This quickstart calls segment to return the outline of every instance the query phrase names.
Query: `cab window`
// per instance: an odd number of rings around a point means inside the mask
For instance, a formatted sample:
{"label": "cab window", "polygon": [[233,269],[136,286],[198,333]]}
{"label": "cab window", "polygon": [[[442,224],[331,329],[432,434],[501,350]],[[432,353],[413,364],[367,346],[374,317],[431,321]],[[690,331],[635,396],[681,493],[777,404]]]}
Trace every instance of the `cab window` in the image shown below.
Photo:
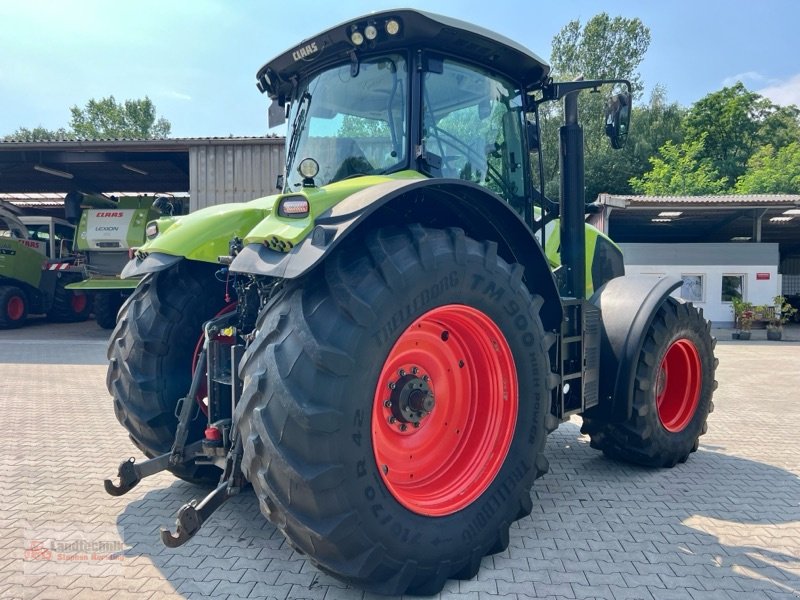
{"label": "cab window", "polygon": [[433,163],[442,165],[432,175],[467,180],[486,187],[506,200],[520,213],[524,213],[525,182],[523,165],[524,157],[521,132],[523,123],[521,93],[512,83],[483,69],[445,58],[436,69],[430,69],[424,74],[423,91],[423,141],[426,154],[438,157]]}

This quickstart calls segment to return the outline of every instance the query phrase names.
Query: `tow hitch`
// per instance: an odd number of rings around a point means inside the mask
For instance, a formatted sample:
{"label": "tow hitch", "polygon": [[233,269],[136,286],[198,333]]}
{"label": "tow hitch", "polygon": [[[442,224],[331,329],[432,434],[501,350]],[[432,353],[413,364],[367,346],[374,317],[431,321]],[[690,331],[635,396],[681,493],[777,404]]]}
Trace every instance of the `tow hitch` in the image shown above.
{"label": "tow hitch", "polygon": [[[133,489],[141,480],[174,466],[189,463],[215,465],[223,469],[218,486],[199,502],[193,500],[183,505],[178,512],[175,533],[162,527],[160,532],[162,543],[171,548],[180,546],[193,537],[216,510],[230,498],[240,492],[246,481],[241,473],[242,443],[237,438],[231,417],[242,387],[235,373],[244,350],[244,345],[229,342],[237,339],[236,329],[232,324],[237,316],[235,311],[215,318],[205,324],[203,348],[198,358],[188,394],[179,400],[176,408],[177,424],[174,443],[170,452],[139,462],[132,457],[122,462],[118,469],[118,485],[108,478],[104,482],[105,491],[113,496],[121,496]],[[204,380],[207,387],[207,425],[204,439],[186,444],[191,424],[200,415],[200,404],[197,399]]]}

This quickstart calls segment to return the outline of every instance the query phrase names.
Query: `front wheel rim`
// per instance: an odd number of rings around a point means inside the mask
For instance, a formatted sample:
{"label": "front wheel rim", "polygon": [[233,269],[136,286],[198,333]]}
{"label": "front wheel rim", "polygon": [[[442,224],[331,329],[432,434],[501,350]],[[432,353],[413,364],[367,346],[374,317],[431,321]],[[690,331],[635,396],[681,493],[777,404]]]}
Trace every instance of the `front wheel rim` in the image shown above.
{"label": "front wheel rim", "polygon": [[8,302],[6,310],[9,318],[13,321],[20,320],[24,314],[25,310],[25,304],[23,299],[19,296],[12,296]]}
{"label": "front wheel rim", "polygon": [[702,369],[699,353],[694,343],[684,337],[675,341],[669,346],[659,367],[656,385],[656,401],[659,418],[664,428],[671,432],[676,433],[685,429],[693,419],[699,402],[702,382]]}
{"label": "front wheel rim", "polygon": [[371,425],[373,450],[378,470],[386,486],[400,504],[415,513],[428,516],[443,516],[455,513],[471,504],[489,487],[501,469],[512,442],[518,413],[518,382],[512,352],[504,336],[492,319],[478,309],[454,304],[436,308],[419,317],[402,333],[387,356],[375,391]]}
{"label": "front wheel rim", "polygon": [[88,303],[88,298],[86,294],[82,293],[74,293],[73,291],[70,301],[72,311],[76,314],[80,314],[85,310]]}

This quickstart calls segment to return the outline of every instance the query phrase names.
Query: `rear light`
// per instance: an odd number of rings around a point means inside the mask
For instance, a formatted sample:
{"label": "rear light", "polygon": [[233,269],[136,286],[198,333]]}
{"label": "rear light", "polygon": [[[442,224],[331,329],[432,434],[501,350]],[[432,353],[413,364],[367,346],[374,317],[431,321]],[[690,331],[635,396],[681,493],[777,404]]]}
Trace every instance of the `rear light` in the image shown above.
{"label": "rear light", "polygon": [[158,225],[156,222],[150,222],[146,227],[145,231],[147,239],[153,239],[159,234]]}
{"label": "rear light", "polygon": [[290,196],[282,199],[278,208],[278,215],[282,217],[293,218],[303,218],[309,215],[309,205],[308,200],[304,197]]}

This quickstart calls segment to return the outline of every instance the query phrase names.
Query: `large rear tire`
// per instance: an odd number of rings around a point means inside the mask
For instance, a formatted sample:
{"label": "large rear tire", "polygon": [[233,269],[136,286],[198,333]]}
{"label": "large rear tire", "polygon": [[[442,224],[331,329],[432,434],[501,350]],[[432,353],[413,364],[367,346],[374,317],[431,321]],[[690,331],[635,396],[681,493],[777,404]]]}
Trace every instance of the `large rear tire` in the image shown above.
{"label": "large rear tire", "polygon": [[[175,413],[177,401],[188,393],[191,382],[194,350],[204,322],[216,315],[225,306],[224,287],[214,277],[215,266],[183,260],[171,269],[146,276],[121,309],[117,325],[111,335],[108,350],[109,365],[106,382],[113,399],[116,417],[127,430],[133,442],[148,458],[169,452],[174,442],[177,420]],[[169,468],[172,473],[184,480],[203,484],[217,482],[221,472],[215,467],[195,465],[191,463]],[[204,423],[202,418],[197,418],[191,423],[187,442],[195,441],[203,435]]]}
{"label": "large rear tire", "polygon": [[91,303],[91,296],[82,291],[66,289],[65,286],[78,280],[78,278],[65,276],[59,273],[54,290],[53,304],[47,312],[47,316],[50,320],[58,322],[78,322],[87,320],[91,313],[92,308]]}
{"label": "large rear tire", "polygon": [[101,291],[94,294],[93,303],[93,310],[96,322],[102,329],[112,329],[116,326],[118,313],[124,301],[121,293],[117,291]]}
{"label": "large rear tire", "polygon": [[483,556],[507,548],[509,524],[531,512],[530,487],[544,471],[545,414],[549,405],[547,339],[538,313],[543,299],[531,295],[522,281],[523,269],[498,258],[496,243],[470,240],[459,230],[432,230],[413,225],[407,229],[384,229],[368,234],[366,240],[350,240],[304,280],[288,287],[260,316],[257,335],[239,368],[245,384],[235,418],[244,443],[242,469],[255,489],[263,514],[320,568],[345,581],[383,594],[435,594],[449,578],[471,578],[476,574]]}
{"label": "large rear tire", "polygon": [[717,362],[713,352],[715,341],[711,335],[710,324],[693,305],[668,298],[659,309],[648,332],[637,362],[631,418],[621,423],[608,422],[601,418],[584,416],[582,432],[590,436],[592,447],[602,450],[609,457],[652,467],[672,467],[687,460],[690,454],[698,449],[700,436],[707,431],[707,416],[713,409],[712,395],[717,386],[714,377]]}
{"label": "large rear tire", "polygon": [[4,285],[0,287],[0,329],[12,329],[20,327],[25,321],[28,313],[28,302],[26,294],[20,287]]}

